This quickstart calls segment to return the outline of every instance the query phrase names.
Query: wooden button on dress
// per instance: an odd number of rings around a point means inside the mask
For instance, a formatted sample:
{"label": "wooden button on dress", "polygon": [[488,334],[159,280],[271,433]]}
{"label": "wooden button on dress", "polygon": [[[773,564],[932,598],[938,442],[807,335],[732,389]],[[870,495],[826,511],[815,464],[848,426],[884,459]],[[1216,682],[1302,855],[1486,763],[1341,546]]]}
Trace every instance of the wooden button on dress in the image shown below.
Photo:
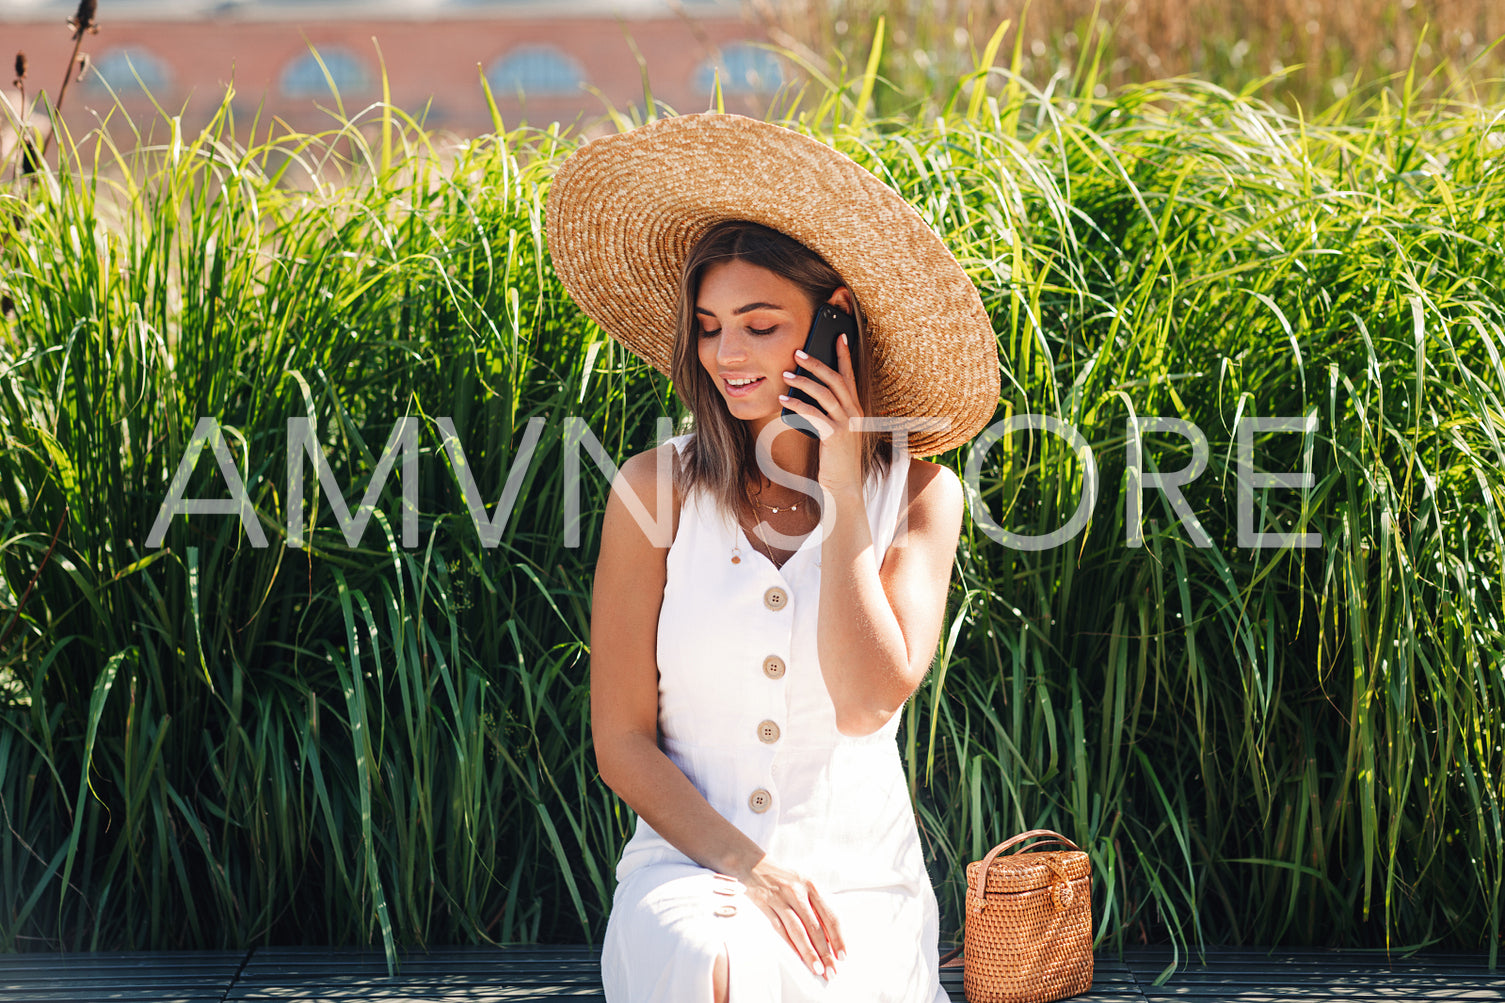
{"label": "wooden button on dress", "polygon": [[776,655],[768,655],[763,662],[763,670],[766,676],[771,679],[779,679],[784,676],[786,669],[786,664],[783,659]]}
{"label": "wooden button on dress", "polygon": [[765,789],[759,788],[754,791],[749,797],[748,804],[753,811],[760,814],[767,811],[771,805],[772,799],[772,794]]}
{"label": "wooden button on dress", "polygon": [[769,610],[778,611],[786,607],[788,600],[788,594],[782,587],[774,586],[766,590],[763,597],[764,604]]}
{"label": "wooden button on dress", "polygon": [[771,744],[778,741],[781,732],[777,723],[771,720],[764,720],[758,725],[757,732],[759,740],[766,744]]}

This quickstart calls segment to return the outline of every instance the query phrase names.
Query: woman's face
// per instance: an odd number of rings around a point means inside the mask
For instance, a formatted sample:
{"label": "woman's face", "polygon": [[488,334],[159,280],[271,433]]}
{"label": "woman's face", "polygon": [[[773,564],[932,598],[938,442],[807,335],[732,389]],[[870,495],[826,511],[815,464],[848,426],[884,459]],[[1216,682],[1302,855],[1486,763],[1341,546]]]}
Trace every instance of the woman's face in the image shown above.
{"label": "woman's face", "polygon": [[802,348],[814,316],[814,308],[800,287],[764,268],[738,259],[709,265],[702,276],[694,308],[699,328],[698,359],[717,387],[733,417],[756,423],[759,428],[781,412],[780,396],[788,391],[782,373],[796,369],[795,350]]}

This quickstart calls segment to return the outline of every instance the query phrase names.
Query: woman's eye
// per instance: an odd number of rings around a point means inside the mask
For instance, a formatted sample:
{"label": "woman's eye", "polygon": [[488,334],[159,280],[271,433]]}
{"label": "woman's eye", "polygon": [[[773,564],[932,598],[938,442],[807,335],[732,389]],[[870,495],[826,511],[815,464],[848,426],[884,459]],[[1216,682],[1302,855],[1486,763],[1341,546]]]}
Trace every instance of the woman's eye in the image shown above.
{"label": "woman's eye", "polygon": [[720,334],[720,329],[710,330],[701,327],[701,336],[707,338],[716,336]]}
{"label": "woman's eye", "polygon": [[762,329],[750,327],[747,329],[751,334],[761,336],[770,334],[777,329],[777,325]]}

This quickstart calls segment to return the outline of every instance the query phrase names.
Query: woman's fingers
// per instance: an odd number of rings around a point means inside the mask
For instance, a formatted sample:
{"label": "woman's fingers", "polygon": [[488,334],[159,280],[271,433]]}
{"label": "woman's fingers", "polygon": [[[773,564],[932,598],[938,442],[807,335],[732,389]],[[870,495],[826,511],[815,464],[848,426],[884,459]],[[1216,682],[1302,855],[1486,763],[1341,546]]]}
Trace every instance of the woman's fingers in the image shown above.
{"label": "woman's fingers", "polygon": [[825,933],[825,937],[835,954],[837,960],[846,960],[846,945],[840,929],[840,924],[834,912],[812,884],[809,889],[811,905]]}
{"label": "woman's fingers", "polygon": [[855,400],[855,371],[853,365],[847,336],[843,334],[837,340],[837,359],[839,374],[852,386]]}
{"label": "woman's fingers", "polygon": [[780,402],[791,410],[806,417],[816,430],[818,437],[823,440],[828,437],[835,427],[830,416],[818,406],[812,405],[788,395],[780,395]]}
{"label": "woman's fingers", "polygon": [[767,916],[786,941],[815,975],[829,979],[836,974],[836,967],[844,950],[834,915],[815,890],[813,884],[794,873],[772,866],[763,881],[747,888],[747,895]]}
{"label": "woman's fingers", "polygon": [[837,353],[838,368],[834,370],[821,361],[800,350],[796,352],[796,358],[801,366],[816,380],[825,385],[840,401],[844,409],[855,416],[861,413],[858,407],[854,375],[849,349],[844,335],[838,340]]}
{"label": "woman's fingers", "polygon": [[819,394],[825,394],[845,411],[854,415],[862,414],[857,402],[855,383],[809,356],[799,360],[801,368],[805,370],[804,376],[790,372],[784,374],[786,384],[799,387],[819,400]]}
{"label": "woman's fingers", "polygon": [[811,376],[798,375],[793,372],[785,372],[782,377],[791,389],[797,388],[808,394],[821,409],[837,420],[845,416],[846,407],[832,391],[833,390],[818,379]]}
{"label": "woman's fingers", "polygon": [[828,978],[835,974],[837,951],[824,924],[821,920],[814,906],[815,894],[814,885],[808,885],[809,896],[805,902],[796,903],[796,911],[819,958],[820,964],[817,974],[823,974]]}
{"label": "woman's fingers", "polygon": [[[784,930],[786,940],[792,945],[803,961],[817,976],[827,977],[826,968],[814,943],[809,926],[793,907],[786,906],[776,911]],[[814,936],[821,936],[817,927]]]}
{"label": "woman's fingers", "polygon": [[798,873],[781,867],[764,857],[743,880],[745,894],[770,920],[812,972],[828,979],[835,975],[835,967],[845,949],[834,914],[810,881]]}
{"label": "woman's fingers", "polygon": [[826,976],[826,968],[812,941],[809,930],[793,908],[786,903],[771,904],[754,899],[779,933],[812,972],[818,976]]}

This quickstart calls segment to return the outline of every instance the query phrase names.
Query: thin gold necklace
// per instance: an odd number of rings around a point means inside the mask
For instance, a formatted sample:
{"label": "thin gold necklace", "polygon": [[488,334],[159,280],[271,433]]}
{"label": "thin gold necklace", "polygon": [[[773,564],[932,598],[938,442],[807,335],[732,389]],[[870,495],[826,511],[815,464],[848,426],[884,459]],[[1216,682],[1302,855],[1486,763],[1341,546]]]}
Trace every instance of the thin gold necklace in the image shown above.
{"label": "thin gold necklace", "polygon": [[[771,555],[759,548],[752,535],[743,530],[740,535],[747,540],[754,550],[767,557],[770,563],[775,563]],[[740,564],[742,560],[740,546],[734,541],[733,548],[730,560],[734,564]],[[761,540],[760,523],[754,511],[754,533]],[[739,530],[741,528],[739,519]],[[766,539],[764,543],[766,549]]]}
{"label": "thin gold necklace", "polygon": [[[780,566],[778,561],[774,558],[771,548],[764,537],[762,531],[762,521],[755,519],[754,524],[754,533],[757,538],[756,544],[750,537],[748,542],[753,543],[755,549],[756,549],[768,559],[770,563],[776,567]],[[762,543],[762,547],[758,547],[758,543]]]}
{"label": "thin gold necklace", "polygon": [[[772,548],[762,531],[763,521],[754,513],[753,531],[751,535],[744,532],[745,536],[756,551],[766,557],[775,568],[783,567],[773,555]],[[782,511],[798,512],[801,502],[795,502],[785,505],[774,506],[763,502],[756,496],[750,496],[749,500],[756,506],[767,510],[776,515]],[[734,543],[732,554],[730,559],[732,564],[740,564],[742,559],[739,547]]]}
{"label": "thin gold necklace", "polygon": [[[747,537],[749,541],[759,553],[766,557],[775,568],[782,568],[782,563],[774,557],[772,549],[763,532],[763,521],[755,518],[753,526],[753,533],[757,539],[755,543],[752,535]],[[735,545],[731,563],[740,563],[740,554]],[[795,506],[786,506],[790,512],[796,511]],[[800,548],[796,547],[794,551],[790,551],[790,556]],[[763,544],[760,548],[757,543]],[[786,508],[782,505],[780,509]]]}
{"label": "thin gold necklace", "polygon": [[777,514],[785,510],[792,512],[798,511],[800,502],[792,502],[786,505],[782,505],[776,506],[761,502],[760,497],[754,496],[752,500],[757,506],[770,510],[773,514]]}

